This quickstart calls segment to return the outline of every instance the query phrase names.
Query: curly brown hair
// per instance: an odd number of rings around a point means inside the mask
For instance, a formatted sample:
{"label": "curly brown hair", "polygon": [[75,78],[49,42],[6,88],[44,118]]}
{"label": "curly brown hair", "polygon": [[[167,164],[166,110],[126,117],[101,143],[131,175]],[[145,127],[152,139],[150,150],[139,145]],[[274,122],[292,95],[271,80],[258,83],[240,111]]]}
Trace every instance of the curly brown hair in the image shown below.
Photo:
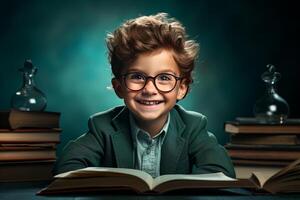
{"label": "curly brown hair", "polygon": [[199,49],[199,45],[193,40],[188,40],[185,28],[179,21],[173,18],[169,18],[167,13],[159,13],[155,15],[143,16],[133,19],[127,21],[112,33],[108,33],[106,40],[108,51],[108,56],[111,66],[113,75],[116,77],[120,76],[128,66],[134,62],[140,54],[154,51],[160,49],[167,49],[172,51],[174,59],[180,68],[181,76],[185,79],[185,83],[188,85],[193,82],[192,74]]}

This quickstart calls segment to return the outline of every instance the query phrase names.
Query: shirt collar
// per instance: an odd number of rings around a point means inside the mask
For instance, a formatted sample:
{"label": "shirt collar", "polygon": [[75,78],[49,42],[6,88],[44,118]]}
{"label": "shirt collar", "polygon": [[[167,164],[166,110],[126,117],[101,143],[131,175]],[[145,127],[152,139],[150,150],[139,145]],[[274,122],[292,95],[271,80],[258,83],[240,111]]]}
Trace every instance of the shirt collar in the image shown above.
{"label": "shirt collar", "polygon": [[[130,111],[129,113],[129,118],[131,130],[132,138],[137,138],[137,134],[141,131],[144,132],[148,133],[147,132],[139,128],[136,123],[132,113]],[[170,122],[170,114],[169,112],[167,119],[167,120],[163,127],[160,131],[154,138],[156,138],[160,136],[161,134],[164,139],[165,137],[165,136],[168,130]]]}

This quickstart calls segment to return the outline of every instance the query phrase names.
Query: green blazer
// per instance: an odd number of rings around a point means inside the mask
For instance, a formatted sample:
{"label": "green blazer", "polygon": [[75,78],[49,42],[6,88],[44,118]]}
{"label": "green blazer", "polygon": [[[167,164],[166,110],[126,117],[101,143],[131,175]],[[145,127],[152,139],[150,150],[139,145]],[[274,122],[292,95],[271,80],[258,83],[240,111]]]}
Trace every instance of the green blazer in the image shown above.
{"label": "green blazer", "polygon": [[[170,111],[170,124],[161,151],[161,162],[160,171],[161,175],[166,174],[181,174],[222,172],[231,177],[235,177],[234,169],[231,161],[225,149],[219,145],[214,135],[208,132],[206,127],[207,121],[205,116],[195,112],[185,110],[181,106],[177,105]],[[65,148],[54,169],[54,174],[56,174],[72,170],[93,166],[128,168],[134,168],[136,159],[135,150],[135,144],[130,133],[129,111],[127,107],[121,106],[104,112],[96,114],[90,117],[89,122],[89,131],[75,140],[70,142]]]}

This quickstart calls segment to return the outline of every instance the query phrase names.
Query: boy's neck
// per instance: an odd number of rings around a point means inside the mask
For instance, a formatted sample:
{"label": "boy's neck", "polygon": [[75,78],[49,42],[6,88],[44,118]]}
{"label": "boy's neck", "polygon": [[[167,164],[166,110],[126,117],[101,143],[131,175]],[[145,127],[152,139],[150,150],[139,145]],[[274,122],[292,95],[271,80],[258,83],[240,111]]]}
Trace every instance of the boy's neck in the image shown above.
{"label": "boy's neck", "polygon": [[156,136],[162,129],[167,121],[168,115],[161,119],[156,119],[152,121],[140,121],[136,119],[135,120],[136,123],[139,128],[149,133],[152,138]]}

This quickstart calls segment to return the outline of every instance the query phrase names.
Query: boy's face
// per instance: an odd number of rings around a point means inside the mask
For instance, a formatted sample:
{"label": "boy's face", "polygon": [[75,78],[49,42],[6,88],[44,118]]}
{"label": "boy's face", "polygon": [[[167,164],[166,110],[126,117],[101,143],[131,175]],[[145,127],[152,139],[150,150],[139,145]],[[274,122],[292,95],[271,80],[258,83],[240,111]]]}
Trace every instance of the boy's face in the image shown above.
{"label": "boy's face", "polygon": [[[121,98],[123,98],[126,105],[133,114],[138,122],[146,122],[155,121],[164,123],[170,110],[173,108],[176,103],[176,101],[182,99],[187,91],[187,85],[184,84],[184,81],[178,80],[173,90],[166,92],[162,92],[157,89],[154,84],[154,79],[149,79],[147,80],[143,89],[137,91],[129,90],[125,84],[123,77],[119,79],[113,79],[112,82],[115,91],[117,95]],[[161,49],[150,53],[141,54],[133,64],[129,66],[127,70],[124,74],[133,72],[137,72],[145,76],[145,77],[149,76],[154,77],[162,73],[166,73],[174,75],[177,77],[180,77],[180,72],[179,68],[174,59],[170,50]],[[131,79],[138,80],[141,78],[134,75]],[[158,80],[164,81],[164,77]]]}

